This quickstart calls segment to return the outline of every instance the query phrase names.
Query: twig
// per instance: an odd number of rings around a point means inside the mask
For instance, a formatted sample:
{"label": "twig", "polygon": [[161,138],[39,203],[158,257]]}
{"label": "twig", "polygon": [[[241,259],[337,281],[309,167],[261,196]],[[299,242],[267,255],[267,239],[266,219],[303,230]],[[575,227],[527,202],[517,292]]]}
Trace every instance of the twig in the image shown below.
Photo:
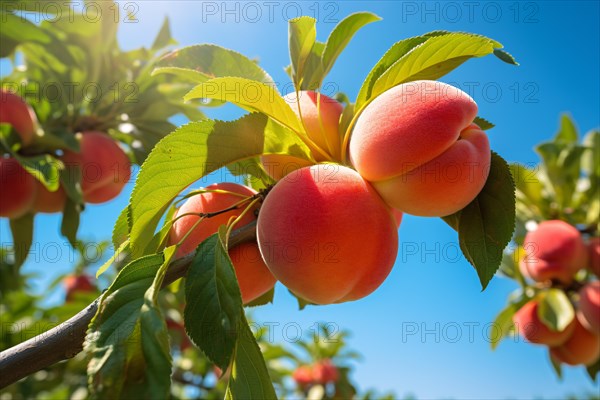
{"label": "twig", "polygon": [[[82,351],[86,333],[89,324],[97,311],[100,299],[99,297],[73,317],[48,331],[10,348],[0,353],[0,390],[5,387],[33,373],[48,367],[58,362],[70,359]],[[175,261],[171,264],[163,282],[163,288],[180,278],[185,276],[194,256],[192,253]],[[229,242],[231,247],[256,238],[256,221],[232,232]]]}

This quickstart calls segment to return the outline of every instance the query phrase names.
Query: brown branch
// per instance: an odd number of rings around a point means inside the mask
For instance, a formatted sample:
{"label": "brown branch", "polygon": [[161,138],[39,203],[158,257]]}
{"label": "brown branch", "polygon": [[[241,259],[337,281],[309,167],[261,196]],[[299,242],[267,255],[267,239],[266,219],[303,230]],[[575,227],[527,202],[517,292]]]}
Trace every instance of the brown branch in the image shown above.
{"label": "brown branch", "polygon": [[[86,333],[89,324],[97,311],[100,299],[99,297],[73,317],[48,331],[10,348],[0,353],[0,390],[5,387],[31,374],[61,361],[70,359],[82,351]],[[163,288],[180,278],[185,276],[194,256],[194,252],[186,256],[176,260],[171,264],[163,282]],[[254,222],[232,232],[229,241],[230,247],[255,239],[256,235],[256,223]]]}

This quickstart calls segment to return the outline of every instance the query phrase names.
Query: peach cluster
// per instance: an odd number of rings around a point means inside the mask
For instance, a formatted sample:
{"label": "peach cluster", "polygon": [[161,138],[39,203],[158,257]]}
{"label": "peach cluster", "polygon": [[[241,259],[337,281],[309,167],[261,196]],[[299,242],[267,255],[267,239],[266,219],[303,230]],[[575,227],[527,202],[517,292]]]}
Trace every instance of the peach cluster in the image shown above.
{"label": "peach cluster", "polygon": [[[591,239],[587,245],[578,230],[566,222],[558,220],[540,222],[536,230],[528,233],[524,241],[525,256],[520,263],[520,269],[525,278],[543,287],[552,286],[562,287],[570,296],[577,315],[563,330],[553,331],[542,321],[538,298],[534,298],[521,307],[514,316],[513,320],[520,334],[529,342],[548,346],[552,358],[557,362],[573,365],[590,365],[597,361],[600,356],[600,280],[590,280],[580,283],[575,281],[576,275],[587,266],[598,276],[597,257],[598,238]],[[573,287],[581,287],[574,291]]]}
{"label": "peach cluster", "polygon": [[307,387],[314,384],[325,384],[337,382],[339,377],[338,369],[330,359],[325,359],[318,361],[313,365],[304,365],[300,366],[293,372],[292,376],[296,383],[303,388]]}
{"label": "peach cluster", "polygon": [[[444,216],[462,209],[474,199],[481,190],[488,176],[491,154],[487,137],[474,122],[478,106],[467,94],[449,85],[432,81],[417,81],[396,86],[376,98],[356,116],[351,136],[346,137],[341,119],[344,111],[342,104],[320,93],[303,91],[285,96],[286,101],[298,118],[300,130],[297,134],[306,144],[310,152],[309,159],[300,159],[290,155],[266,154],[260,158],[264,169],[277,182],[264,197],[257,220],[257,242],[261,258],[253,268],[256,274],[266,266],[272,275],[296,295],[311,303],[328,304],[357,300],[370,294],[382,284],[394,265],[398,248],[398,229],[404,212],[427,216]],[[177,212],[170,243],[181,241],[198,217],[182,216],[185,212],[200,212],[206,209],[199,199],[224,207],[233,201],[215,194],[193,197]],[[230,217],[220,217],[198,229],[203,233],[190,235],[179,251],[189,252]],[[250,284],[239,276],[242,262],[233,260],[245,303],[250,300]],[[257,295],[275,282],[257,275],[254,281],[265,283]],[[232,260],[237,250],[230,249]],[[212,197],[222,197],[221,202]]]}
{"label": "peach cluster", "polygon": [[[103,132],[88,131],[77,135],[80,143],[80,152],[65,150],[60,158],[67,168],[78,166],[81,174],[81,186],[84,201],[88,203],[103,203],[117,196],[130,178],[130,162],[128,157],[115,141]],[[36,213],[50,213],[61,212],[64,208],[67,197],[65,190],[61,184],[56,191],[51,192],[28,172],[22,166],[15,158],[3,155],[0,159],[0,186],[4,192],[12,194],[0,197],[0,217],[18,218],[29,212]],[[18,95],[5,91],[0,91],[1,105],[0,122],[11,124],[21,140],[21,145],[25,147],[34,143],[38,124],[34,111]]]}

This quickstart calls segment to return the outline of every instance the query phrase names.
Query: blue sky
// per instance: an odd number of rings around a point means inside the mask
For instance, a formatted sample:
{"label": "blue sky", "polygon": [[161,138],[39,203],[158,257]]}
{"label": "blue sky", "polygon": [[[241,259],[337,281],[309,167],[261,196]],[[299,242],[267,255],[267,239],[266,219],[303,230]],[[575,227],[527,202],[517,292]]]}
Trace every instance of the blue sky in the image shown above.
{"label": "blue sky", "polygon": [[[338,21],[353,11],[369,10],[384,18],[360,31],[326,79],[326,84],[355,98],[363,78],[379,58],[395,41],[439,29],[479,33],[497,39],[522,64],[516,68],[491,57],[472,60],[442,79],[468,92],[479,103],[479,114],[497,125],[489,134],[492,148],[510,162],[536,163],[538,159],[531,147],[555,133],[560,113],[570,112],[583,132],[600,125],[600,60],[599,3],[595,1],[569,2],[396,2],[392,1],[296,2],[202,2],[193,0],[138,2],[135,23],[123,24],[120,34],[122,48],[150,45],[166,14],[170,18],[173,34],[180,44],[215,43],[259,59],[260,63],[283,88],[289,81],[282,68],[289,63],[287,48],[287,18],[303,14],[318,17],[318,39],[324,40]],[[306,332],[322,321],[352,331],[351,345],[364,355],[353,378],[362,386],[394,391],[399,395],[413,394],[419,398],[560,398],[570,394],[599,393],[581,368],[567,368],[562,383],[553,375],[545,349],[513,339],[504,341],[495,352],[490,351],[488,326],[516,285],[505,279],[495,277],[483,293],[474,269],[459,255],[456,234],[439,219],[406,216],[400,229],[400,253],[393,271],[379,290],[361,301],[324,307],[310,307],[301,312],[283,287],[278,286],[275,303],[253,311],[256,321],[273,323],[275,341],[293,340],[298,327]],[[43,278],[35,282],[38,290],[69,266],[67,246],[59,234],[59,216],[41,216],[36,219],[35,250],[24,271],[39,272]],[[88,207],[82,217],[81,236],[94,241],[109,238],[112,225],[132,189],[130,184],[121,196],[108,204]],[[210,116],[229,120],[241,114],[235,107],[224,107],[211,111]],[[1,242],[10,241],[7,222],[0,221]]]}

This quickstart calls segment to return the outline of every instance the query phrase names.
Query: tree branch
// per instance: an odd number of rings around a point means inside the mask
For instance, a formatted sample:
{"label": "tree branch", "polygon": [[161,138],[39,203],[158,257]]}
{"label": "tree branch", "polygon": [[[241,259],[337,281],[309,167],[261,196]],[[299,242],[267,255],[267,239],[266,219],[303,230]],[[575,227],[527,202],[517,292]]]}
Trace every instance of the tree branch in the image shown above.
{"label": "tree branch", "polygon": [[[100,296],[84,309],[73,317],[48,331],[10,348],[0,353],[0,390],[5,387],[31,374],[61,361],[70,359],[82,351],[88,325],[98,310]],[[194,256],[194,252],[172,262],[161,286],[164,288],[178,279],[185,276]],[[228,244],[233,247],[244,242],[250,241],[256,238],[256,221],[232,232]]]}

